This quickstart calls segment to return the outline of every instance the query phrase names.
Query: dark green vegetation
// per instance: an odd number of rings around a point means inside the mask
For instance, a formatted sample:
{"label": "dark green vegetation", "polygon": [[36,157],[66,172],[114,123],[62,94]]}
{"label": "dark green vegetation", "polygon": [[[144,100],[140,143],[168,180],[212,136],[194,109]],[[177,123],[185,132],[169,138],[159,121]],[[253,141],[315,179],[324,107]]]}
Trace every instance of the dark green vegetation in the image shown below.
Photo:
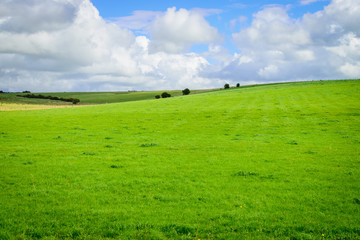
{"label": "dark green vegetation", "polygon": [[66,98],[50,96],[45,96],[41,94],[35,95],[37,94],[27,94],[25,95],[17,95],[17,97],[31,98],[40,99],[46,99],[59,101],[70,102],[74,104],[76,104],[80,102],[80,100],[75,98]]}
{"label": "dark green vegetation", "polygon": [[190,94],[190,90],[188,88],[184,88],[186,89],[182,90],[183,95],[189,95]]}
{"label": "dark green vegetation", "polygon": [[252,87],[231,88],[227,90],[174,98],[62,109],[4,112],[0,113],[0,239],[77,239],[252,239],[360,239],[360,80],[294,83]]}
{"label": "dark green vegetation", "polygon": [[163,92],[161,95],[162,98],[167,98],[171,97],[171,94],[167,93],[168,92]]}

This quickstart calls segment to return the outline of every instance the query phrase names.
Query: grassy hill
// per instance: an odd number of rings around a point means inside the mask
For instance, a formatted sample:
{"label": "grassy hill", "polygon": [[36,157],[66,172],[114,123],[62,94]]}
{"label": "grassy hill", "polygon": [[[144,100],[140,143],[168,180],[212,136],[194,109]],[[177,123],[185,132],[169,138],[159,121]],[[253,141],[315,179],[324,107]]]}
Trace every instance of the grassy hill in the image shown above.
{"label": "grassy hill", "polygon": [[360,237],[360,80],[294,83],[231,89],[174,98],[69,108],[27,111],[0,112],[0,239],[74,239],[274,239],[356,239]]}
{"label": "grassy hill", "polygon": [[[147,100],[154,99],[156,95],[160,95],[165,91],[129,91],[127,92],[64,92],[42,93],[35,93],[35,95],[42,95],[47,96],[67,98],[73,98],[80,99],[79,105],[99,104],[112,103],[125,102],[132,101]],[[43,99],[30,98],[18,97],[29,94],[27,93],[2,93],[0,96],[0,102],[5,103],[30,104],[53,105],[71,105],[72,103],[68,103],[66,102],[53,100]],[[182,90],[171,90],[166,92],[171,93],[171,96],[182,96]],[[214,91],[210,89],[208,90],[191,90],[191,94],[203,92]]]}

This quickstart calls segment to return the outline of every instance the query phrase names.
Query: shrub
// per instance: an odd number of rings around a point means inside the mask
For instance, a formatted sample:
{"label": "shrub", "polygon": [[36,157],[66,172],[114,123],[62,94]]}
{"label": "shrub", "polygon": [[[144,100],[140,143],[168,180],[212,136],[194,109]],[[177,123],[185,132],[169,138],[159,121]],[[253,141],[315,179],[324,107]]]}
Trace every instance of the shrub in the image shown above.
{"label": "shrub", "polygon": [[182,91],[183,95],[187,95],[190,94],[190,90],[187,88],[183,90]]}
{"label": "shrub", "polygon": [[226,89],[230,88],[230,86],[227,82],[224,86],[224,89]]}
{"label": "shrub", "polygon": [[160,95],[156,95],[155,97],[156,99],[160,99],[162,97]]}
{"label": "shrub", "polygon": [[31,93],[31,91],[25,90],[27,91],[23,91],[22,93]]}
{"label": "shrub", "polygon": [[161,95],[162,98],[167,98],[172,96],[168,93],[166,91],[165,93],[164,91]]}
{"label": "shrub", "polygon": [[0,93],[4,93],[1,89],[0,92]]}
{"label": "shrub", "polygon": [[240,83],[238,83],[237,82],[236,87],[240,87]]}
{"label": "shrub", "polygon": [[76,104],[80,102],[80,100],[78,99],[73,98],[72,101],[73,104]]}

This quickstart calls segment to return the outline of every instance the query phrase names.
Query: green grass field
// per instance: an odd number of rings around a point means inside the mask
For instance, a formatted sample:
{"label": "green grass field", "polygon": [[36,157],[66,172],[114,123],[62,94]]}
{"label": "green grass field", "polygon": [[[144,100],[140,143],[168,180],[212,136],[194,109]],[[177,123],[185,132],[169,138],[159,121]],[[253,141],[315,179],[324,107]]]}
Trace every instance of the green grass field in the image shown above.
{"label": "green grass field", "polygon": [[[127,92],[66,92],[44,93],[33,93],[36,95],[41,94],[45,96],[61,97],[66,98],[75,98],[80,99],[79,105],[100,104],[134,101],[155,99],[155,95],[161,95],[164,91],[129,91]],[[26,95],[29,93],[2,93],[0,96],[0,102],[7,103],[29,104],[56,105],[71,105],[72,103],[67,102],[44,99],[26,98],[20,97],[17,95]],[[171,93],[171,96],[182,96],[182,90],[171,90],[166,92]],[[191,94],[211,91],[215,91],[211,89],[206,90],[191,90]]]}
{"label": "green grass field", "polygon": [[231,89],[173,98],[58,109],[0,112],[0,239],[240,239],[360,239],[360,80],[292,83]]}

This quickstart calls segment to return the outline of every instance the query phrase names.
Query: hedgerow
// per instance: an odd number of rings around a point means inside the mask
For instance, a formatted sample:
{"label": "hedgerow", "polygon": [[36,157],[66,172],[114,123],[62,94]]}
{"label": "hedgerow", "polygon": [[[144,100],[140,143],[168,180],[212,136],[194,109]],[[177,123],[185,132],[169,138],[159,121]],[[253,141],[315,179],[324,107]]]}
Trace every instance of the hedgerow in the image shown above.
{"label": "hedgerow", "polygon": [[27,94],[25,95],[16,95],[19,97],[30,98],[43,99],[58,100],[56,101],[72,102],[74,104],[76,104],[80,102],[80,100],[76,98],[65,98],[59,97],[61,98],[54,96],[46,96],[39,94],[38,95],[32,94]]}

